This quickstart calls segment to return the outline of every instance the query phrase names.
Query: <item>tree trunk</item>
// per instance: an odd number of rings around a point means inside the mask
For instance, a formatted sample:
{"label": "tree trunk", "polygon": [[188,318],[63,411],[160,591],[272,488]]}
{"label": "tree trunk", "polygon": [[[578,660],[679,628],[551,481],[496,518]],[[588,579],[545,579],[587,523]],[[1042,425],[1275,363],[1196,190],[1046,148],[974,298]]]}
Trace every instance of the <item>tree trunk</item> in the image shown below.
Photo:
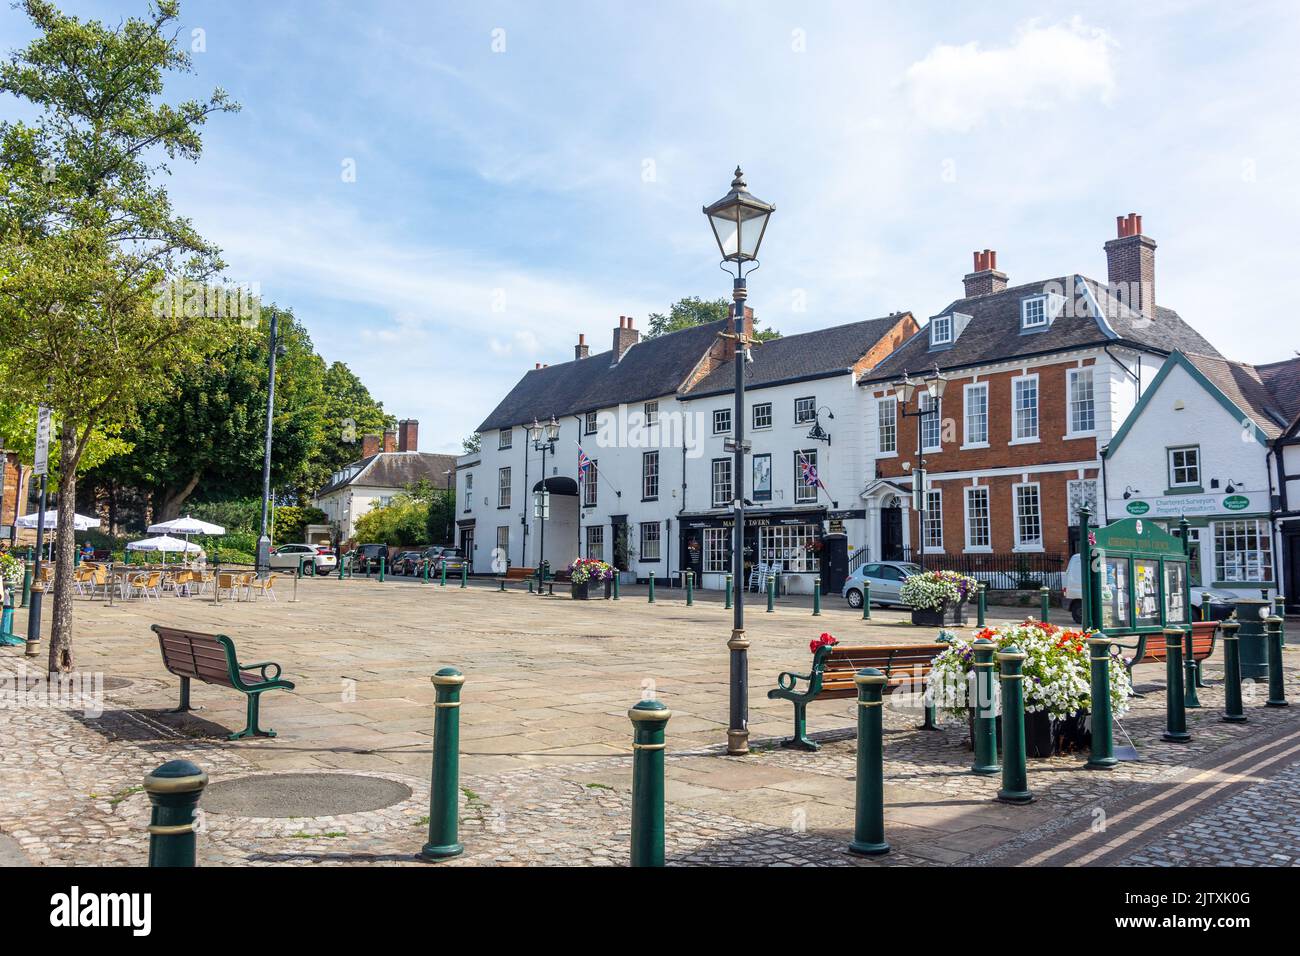
{"label": "tree trunk", "polygon": [[73,571],[75,543],[76,481],[76,436],[73,424],[65,420],[60,429],[60,472],[57,499],[58,517],[52,598],[52,621],[49,652],[49,672],[54,673],[67,673],[72,671],[74,665],[72,641],[73,594]]}
{"label": "tree trunk", "polygon": [[191,495],[201,476],[199,473],[194,473],[183,487],[166,487],[161,494],[154,496],[154,504],[155,512],[152,522],[157,523],[172,520],[180,516],[181,508]]}

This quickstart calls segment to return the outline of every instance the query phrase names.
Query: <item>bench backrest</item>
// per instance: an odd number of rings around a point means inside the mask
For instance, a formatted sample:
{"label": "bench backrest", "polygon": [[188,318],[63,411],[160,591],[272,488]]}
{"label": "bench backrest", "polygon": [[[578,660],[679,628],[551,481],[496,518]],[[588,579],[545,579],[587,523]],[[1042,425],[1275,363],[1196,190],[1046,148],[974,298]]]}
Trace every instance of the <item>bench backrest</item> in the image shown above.
{"label": "bench backrest", "polygon": [[177,676],[195,678],[205,682],[235,687],[231,674],[232,665],[226,647],[218,641],[217,635],[206,634],[153,624],[152,629],[158,636],[164,665],[169,672]]}
{"label": "bench backrest", "polygon": [[904,673],[923,676],[929,672],[934,658],[950,647],[944,643],[911,645],[895,645],[833,646],[825,661],[823,671],[828,677],[832,673],[853,672],[866,667],[875,667],[889,676]]}

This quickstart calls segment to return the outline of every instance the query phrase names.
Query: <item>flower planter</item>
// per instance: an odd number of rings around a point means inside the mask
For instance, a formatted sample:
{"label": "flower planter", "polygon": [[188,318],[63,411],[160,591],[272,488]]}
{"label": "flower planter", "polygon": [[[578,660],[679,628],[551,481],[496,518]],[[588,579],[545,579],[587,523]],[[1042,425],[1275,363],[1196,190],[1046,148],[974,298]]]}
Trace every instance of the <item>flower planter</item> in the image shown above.
{"label": "flower planter", "polygon": [[[1081,711],[1063,719],[1053,719],[1045,710],[1025,714],[1026,753],[1029,758],[1045,758],[1064,754],[1080,752],[1091,748],[1091,735],[1088,711]],[[968,711],[968,746],[973,751],[973,714]],[[1002,722],[1000,717],[996,723],[997,733],[997,743],[1000,753],[1002,744]]]}
{"label": "flower planter", "polygon": [[590,582],[584,582],[580,584],[576,583],[571,583],[570,588],[572,600],[589,600]]}
{"label": "flower planter", "polygon": [[946,606],[939,610],[923,609],[911,609],[911,620],[913,625],[941,627],[947,625],[962,625],[966,624],[965,601],[952,605]]}

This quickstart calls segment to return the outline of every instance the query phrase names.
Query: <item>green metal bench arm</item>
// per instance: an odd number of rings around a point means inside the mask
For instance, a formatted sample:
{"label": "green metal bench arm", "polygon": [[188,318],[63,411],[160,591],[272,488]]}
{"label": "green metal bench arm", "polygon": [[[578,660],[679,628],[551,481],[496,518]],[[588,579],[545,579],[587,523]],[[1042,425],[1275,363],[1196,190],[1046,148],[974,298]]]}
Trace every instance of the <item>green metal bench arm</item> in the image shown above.
{"label": "green metal bench arm", "polygon": [[[233,642],[227,635],[216,635],[216,639],[225,649],[227,660],[228,672],[232,685],[239,691],[250,694],[257,693],[270,689],[283,689],[292,690],[296,686],[291,682],[279,678],[280,666],[272,662],[267,662],[245,665],[239,663]],[[245,668],[260,668],[263,678],[261,682],[249,684],[244,681],[240,673]],[[268,667],[275,667],[275,675],[267,675]]]}
{"label": "green metal bench arm", "polygon": [[[263,681],[274,681],[278,679],[282,671],[281,667],[277,662],[269,662],[245,663],[239,663],[238,666],[241,671],[257,669],[261,671]],[[267,668],[274,668],[274,673],[267,675]]]}
{"label": "green metal bench arm", "polygon": [[801,680],[811,684],[815,677],[821,676],[814,674],[799,674],[791,672],[782,672],[777,676],[778,688],[776,689],[786,693],[790,693],[794,691],[796,683]]}
{"label": "green metal bench arm", "polygon": [[[778,675],[778,687],[770,690],[767,695],[769,699],[786,699],[797,702],[809,702],[821,692],[824,667],[834,645],[824,645],[818,647],[814,654],[810,673],[806,675],[789,672],[783,672]],[[803,692],[797,692],[794,687],[799,680],[805,681],[808,686]]]}

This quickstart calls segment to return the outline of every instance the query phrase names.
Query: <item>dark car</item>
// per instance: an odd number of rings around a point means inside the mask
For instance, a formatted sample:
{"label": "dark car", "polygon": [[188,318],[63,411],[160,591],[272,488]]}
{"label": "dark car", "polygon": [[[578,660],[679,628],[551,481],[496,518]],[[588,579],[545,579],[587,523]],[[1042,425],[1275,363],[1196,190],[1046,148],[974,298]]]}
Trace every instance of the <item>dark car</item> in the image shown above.
{"label": "dark car", "polygon": [[407,550],[399,553],[392,559],[391,568],[394,573],[405,575],[411,575],[419,573],[421,560],[423,556],[422,552],[414,550]]}
{"label": "dark car", "polygon": [[372,544],[359,545],[352,553],[353,571],[364,573],[368,570],[373,573],[377,573],[380,568],[380,559],[388,560],[388,546],[384,544]]}

